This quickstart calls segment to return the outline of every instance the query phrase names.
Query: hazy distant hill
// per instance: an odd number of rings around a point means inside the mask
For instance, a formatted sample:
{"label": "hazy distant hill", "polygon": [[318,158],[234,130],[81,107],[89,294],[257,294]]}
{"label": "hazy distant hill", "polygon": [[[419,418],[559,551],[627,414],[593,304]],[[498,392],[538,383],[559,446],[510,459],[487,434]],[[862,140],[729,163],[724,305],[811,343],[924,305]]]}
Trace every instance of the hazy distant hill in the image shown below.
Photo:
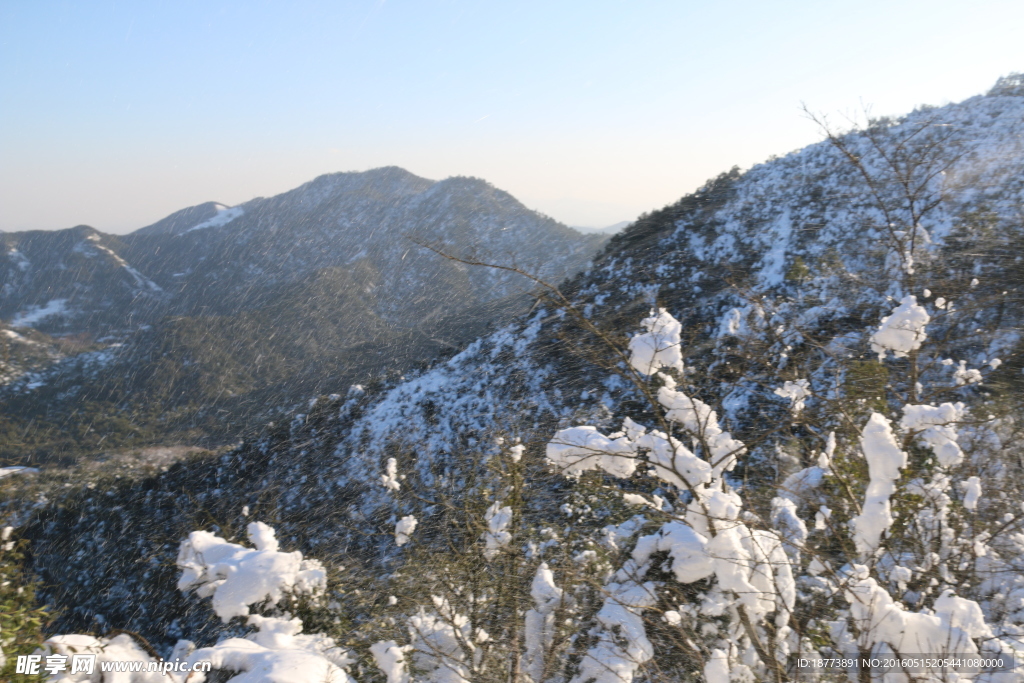
{"label": "hazy distant hill", "polygon": [[[584,235],[524,207],[508,194],[476,178],[450,178],[436,183],[390,166],[366,172],[325,175],[277,197],[255,199],[233,208],[212,202],[188,208],[126,236],[109,236],[85,226],[54,232],[5,233],[0,238],[7,257],[0,262],[0,316],[12,326],[75,339],[88,354],[60,353],[52,366],[11,381],[0,398],[13,434],[26,419],[34,425],[23,440],[0,439],[0,452],[10,457],[29,449],[46,458],[57,441],[74,450],[65,421],[85,405],[100,412],[89,419],[105,425],[114,411],[138,428],[173,408],[177,420],[163,421],[156,433],[143,429],[135,439],[155,438],[163,432],[228,435],[238,428],[233,419],[297,397],[436,358],[475,338],[490,323],[514,313],[530,283],[515,274],[466,268],[419,246],[417,242],[440,244],[453,251],[520,266],[556,282],[584,266],[606,238]],[[398,346],[401,352],[382,356],[376,346],[383,340]],[[92,426],[97,444],[103,431]]]}

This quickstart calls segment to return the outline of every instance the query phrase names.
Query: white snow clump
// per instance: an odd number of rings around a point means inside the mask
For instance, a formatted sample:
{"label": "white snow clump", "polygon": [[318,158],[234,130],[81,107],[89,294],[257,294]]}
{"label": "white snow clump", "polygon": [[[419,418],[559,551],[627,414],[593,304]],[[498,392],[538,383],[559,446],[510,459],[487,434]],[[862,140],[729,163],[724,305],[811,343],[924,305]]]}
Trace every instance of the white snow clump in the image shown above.
{"label": "white snow clump", "polygon": [[387,678],[387,683],[409,683],[410,679],[407,669],[408,662],[405,657],[406,653],[410,650],[410,646],[400,646],[393,640],[376,642],[370,648],[370,652],[374,659],[377,666]]}
{"label": "white snow clump", "polygon": [[[44,656],[59,655],[69,658],[64,662],[70,662],[70,657],[75,654],[96,654],[94,670],[98,675],[103,664],[109,662],[142,662],[147,664],[155,661],[129,634],[120,634],[112,638],[98,638],[87,635],[71,634],[54,636],[43,642],[42,647],[35,652]],[[143,666],[143,671],[127,674],[122,680],[132,683],[165,683],[178,680],[170,671],[167,676],[158,671],[145,671]],[[80,671],[73,674],[66,670],[58,679],[56,674],[49,679],[62,683],[85,683],[100,679]],[[110,680],[114,681],[119,674],[115,673]]]}
{"label": "white snow clump", "polygon": [[878,354],[879,361],[884,360],[887,351],[892,351],[895,357],[906,357],[909,353],[918,349],[927,337],[925,329],[930,320],[930,316],[922,306],[918,305],[915,296],[909,295],[902,299],[899,306],[888,316],[882,319],[879,329],[871,337],[871,350]]}
{"label": "white snow clump", "polygon": [[889,498],[896,490],[896,482],[900,476],[900,469],[907,464],[907,455],[899,448],[888,420],[880,413],[873,413],[862,431],[861,447],[868,464],[869,481],[861,514],[854,518],[854,539],[858,552],[869,557],[879,546],[883,534],[893,523]]}
{"label": "white snow clump", "polygon": [[978,369],[967,369],[965,360],[961,360],[953,376],[956,387],[965,385],[978,384],[982,382],[983,377]]}
{"label": "white snow clump", "polygon": [[494,502],[485,513],[485,518],[488,528],[484,535],[485,545],[484,554],[487,560],[492,560],[498,553],[500,549],[508,545],[512,537],[506,529],[511,521],[512,517],[512,507],[502,507],[499,502]]}
{"label": "white snow clump", "polygon": [[963,403],[944,403],[937,407],[926,405],[907,405],[903,407],[904,416],[900,423],[900,428],[905,432],[916,432],[919,440],[931,448],[941,466],[950,467],[960,464],[965,456],[957,442],[958,435],[953,425],[963,419],[965,407]]}
{"label": "white snow clump", "polygon": [[409,515],[402,518],[396,523],[394,533],[397,546],[405,545],[410,539],[418,523],[417,517]]}
{"label": "white snow clump", "polygon": [[525,642],[524,671],[534,681],[538,683],[543,679],[544,665],[544,653],[552,644],[555,632],[554,613],[562,601],[563,591],[555,585],[553,574],[546,563],[540,563],[531,586],[531,595],[535,604],[535,608],[527,611],[525,616],[524,637]]}
{"label": "white snow clump", "polygon": [[648,331],[633,337],[628,345],[631,355],[630,363],[635,370],[648,377],[664,367],[675,369],[681,372],[684,368],[681,351],[681,323],[664,309],[659,309],[656,314],[652,310],[652,315],[641,322]]}
{"label": "white snow clump", "polygon": [[[306,683],[313,681],[328,683],[355,683],[344,668],[354,662],[343,649],[336,645],[335,640],[322,634],[301,635],[302,623],[300,619],[273,618],[253,615],[248,618],[248,624],[257,627],[258,631],[243,638],[232,638],[222,641],[211,647],[198,649],[189,658],[190,662],[210,661],[214,670],[237,673],[227,683]],[[194,675],[189,680],[202,681]]]}
{"label": "white snow clump", "polygon": [[383,486],[389,490],[394,491],[398,491],[401,486],[398,480],[397,469],[397,462],[395,458],[389,458],[386,465],[385,473],[381,475],[380,480]]}
{"label": "white snow clump", "polygon": [[805,379],[799,379],[795,381],[786,381],[782,387],[775,389],[773,393],[783,398],[788,398],[791,402],[791,408],[794,414],[800,413],[804,407],[805,399],[810,396],[812,392],[809,388],[809,380]]}
{"label": "white snow clump", "polygon": [[178,590],[185,591],[194,588],[200,597],[212,597],[213,609],[225,623],[235,616],[249,615],[249,605],[265,601],[276,604],[286,593],[312,595],[322,592],[326,586],[326,571],[318,560],[305,560],[299,551],[289,553],[281,552],[273,529],[262,522],[252,522],[247,528],[249,538],[255,549],[231,543],[207,531],[194,531],[181,543],[177,564],[183,571],[178,583]]}
{"label": "white snow clump", "polygon": [[975,476],[971,476],[965,481],[960,483],[965,492],[963,504],[966,509],[973,511],[977,509],[977,504],[982,492],[981,483],[979,477]]}

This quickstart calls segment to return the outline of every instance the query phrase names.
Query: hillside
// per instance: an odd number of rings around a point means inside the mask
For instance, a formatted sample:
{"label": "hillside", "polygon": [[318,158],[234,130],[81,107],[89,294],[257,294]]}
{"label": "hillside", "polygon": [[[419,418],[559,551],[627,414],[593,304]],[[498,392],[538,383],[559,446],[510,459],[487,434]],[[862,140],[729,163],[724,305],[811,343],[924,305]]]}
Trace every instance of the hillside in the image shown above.
{"label": "hillside", "polygon": [[[33,366],[33,373],[0,386],[3,419],[0,457],[19,462],[44,462],[110,448],[171,440],[205,444],[229,442],[266,421],[268,408],[389,372],[400,372],[458,349],[491,324],[525,306],[528,286],[509,274],[483,273],[438,257],[418,243],[444,244],[446,249],[513,261],[557,279],[582,267],[602,242],[601,237],[582,235],[532,211],[484,181],[464,177],[431,182],[394,167],[365,172],[327,175],[274,198],[256,199],[231,208],[209,203],[185,209],[127,236],[110,236],[86,227],[54,232],[8,233],[0,236],[8,257],[0,266],[0,314],[15,329],[33,329],[59,340],[75,340],[83,353],[53,354],[53,363]],[[384,357],[374,348],[378,339],[392,339],[402,350]]]}
{"label": "hillside", "polygon": [[[565,280],[519,260],[549,285],[531,307],[449,358],[366,386],[319,386],[306,405],[277,417],[263,434],[217,455],[200,455],[144,477],[111,475],[80,488],[46,473],[5,485],[33,504],[4,504],[31,544],[46,598],[62,609],[55,632],[131,630],[168,653],[180,637],[211,646],[219,633],[242,634],[241,619],[224,628],[205,601],[177,589],[179,542],[200,528],[238,543],[253,520],[273,525],[283,546],[326,563],[329,605],[295,607],[308,632],[328,633],[356,656],[344,669],[370,681],[386,659],[369,653],[373,642],[406,642],[416,665],[460,672],[455,680],[485,680],[469,651],[505,663],[522,651],[514,626],[529,606],[552,635],[543,652],[558,652],[558,671],[538,666],[534,680],[612,681],[588,662],[616,662],[625,680],[677,680],[721,670],[739,680],[789,680],[778,662],[794,652],[892,652],[916,626],[866,641],[872,614],[856,612],[860,590],[906,621],[959,629],[975,652],[1011,653],[1024,626],[1020,556],[1021,287],[1024,283],[1024,83],[1006,78],[986,95],[877,122],[743,171],[727,172],[674,204],[645,215],[611,239],[587,270]],[[640,443],[638,422],[679,430],[676,448],[711,473],[711,452],[730,439],[743,446],[695,488],[648,445],[651,477],[610,461],[571,478],[557,471],[558,431],[587,425],[607,434],[604,450]],[[883,476],[869,428],[922,409],[948,405],[958,418],[923,425],[948,430],[887,432],[908,473]],[[665,352],[665,374],[635,370],[641,340],[680,321]],[[497,298],[537,284],[494,269],[458,267],[460,282],[495,286]],[[920,332],[902,325],[902,309],[928,321],[912,346],[880,346],[880,331]],[[867,505],[883,483],[886,521],[872,542]],[[371,348],[386,364],[405,354],[405,342],[380,334]],[[710,545],[733,538],[732,558],[749,559],[746,570],[724,567]],[[428,623],[455,642],[444,665],[423,629]],[[186,239],[182,221],[151,229],[152,239]],[[406,316],[405,301],[373,308],[384,324]],[[699,523],[692,512],[706,497],[729,505]],[[503,504],[519,527],[514,545],[504,538]],[[451,634],[466,623],[487,625],[488,636]],[[267,231],[256,204],[241,215]],[[168,276],[139,264],[165,292]],[[281,254],[258,262],[271,279]],[[458,248],[478,234],[460,225]],[[842,495],[866,508],[824,503]],[[750,543],[775,543],[759,560]],[[332,293],[330,273],[310,285]],[[332,315],[333,306],[314,305],[309,315]],[[958,439],[958,460],[939,448]],[[400,290],[406,280],[390,272],[382,276]],[[700,400],[669,407],[683,392]],[[289,333],[303,339],[301,313]],[[959,609],[978,609],[973,626]],[[474,566],[460,547],[482,555]],[[758,570],[779,585],[759,584]]]}

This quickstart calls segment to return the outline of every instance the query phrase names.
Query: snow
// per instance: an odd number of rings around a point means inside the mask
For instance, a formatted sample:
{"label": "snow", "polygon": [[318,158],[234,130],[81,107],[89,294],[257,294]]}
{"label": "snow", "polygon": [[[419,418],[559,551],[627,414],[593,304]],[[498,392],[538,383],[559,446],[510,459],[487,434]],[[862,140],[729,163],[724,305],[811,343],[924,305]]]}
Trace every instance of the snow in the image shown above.
{"label": "snow", "polygon": [[878,354],[879,361],[884,360],[887,351],[892,351],[895,357],[905,357],[910,353],[918,349],[927,337],[925,329],[930,320],[930,316],[924,308],[917,304],[915,295],[908,295],[902,299],[899,306],[888,316],[882,319],[880,326],[871,337],[871,349]]}
{"label": "snow", "polygon": [[525,450],[525,446],[521,444],[515,444],[510,449],[510,459],[514,462],[518,463],[521,459]]}
{"label": "snow", "polygon": [[773,393],[781,397],[790,399],[791,403],[791,408],[794,414],[798,414],[803,410],[805,399],[810,396],[812,392],[809,388],[809,380],[805,379],[799,379],[795,381],[786,381],[782,387],[775,389]]}
{"label": "snow", "polygon": [[986,621],[981,607],[977,602],[955,596],[951,589],[946,589],[934,604],[934,613],[947,625],[952,628],[959,628],[966,632],[971,639],[986,639],[991,638],[993,634],[989,625]]}
{"label": "snow", "polygon": [[850,569],[851,578],[845,591],[850,604],[851,614],[858,629],[857,645],[863,649],[879,652],[873,648],[883,646],[881,652],[924,653],[934,657],[946,655],[975,655],[978,651],[965,627],[978,632],[984,632],[983,621],[978,624],[977,604],[969,605],[971,601],[955,599],[946,594],[936,602],[936,614],[910,612],[896,602],[869,574],[867,567],[854,564]]}
{"label": "snow", "polygon": [[389,458],[386,465],[385,473],[380,478],[382,485],[387,489],[393,491],[398,491],[401,486],[397,474],[397,460],[394,458]]}
{"label": "snow", "polygon": [[135,281],[137,285],[153,292],[162,292],[163,290],[154,282],[141,274],[120,256],[111,249],[100,243],[100,235],[93,233],[88,235],[86,239],[91,243],[91,247],[99,251],[106,253],[116,263],[127,271]]}
{"label": "snow", "polygon": [[836,446],[835,432],[831,431],[828,436],[825,450],[819,454],[818,467],[824,472],[830,471],[831,466],[831,462]]}
{"label": "snow", "polygon": [[31,305],[24,311],[17,313],[10,322],[12,327],[31,327],[49,317],[60,315],[64,315],[67,311],[68,299],[52,299],[42,306],[36,305]]}
{"label": "snow", "polygon": [[217,214],[211,218],[196,225],[183,232],[182,234],[202,229],[220,227],[225,225],[245,214],[242,206],[230,207],[232,208],[217,204]]}
{"label": "snow", "polygon": [[672,559],[672,570],[679,582],[690,583],[706,578],[714,573],[714,564],[707,551],[708,540],[683,522],[675,521],[664,524],[656,534],[642,537],[638,541],[632,556],[637,565],[643,565],[654,551],[666,551]]}
{"label": "snow", "polygon": [[17,474],[22,474],[37,473],[41,470],[37,468],[21,466],[0,467],[0,479]]}
{"label": "snow", "polygon": [[736,308],[732,308],[722,317],[717,335],[718,337],[735,336],[739,334],[743,325],[743,319],[741,311]]}
{"label": "snow", "polygon": [[963,403],[944,403],[939,406],[921,405],[904,405],[903,410],[904,415],[899,426],[904,432],[916,433],[918,440],[932,449],[940,465],[950,467],[960,464],[963,459],[963,453],[957,441],[958,435],[954,425],[963,420],[965,407]]}
{"label": "snow", "polygon": [[727,683],[730,679],[730,670],[727,653],[720,649],[714,649],[707,663],[704,668],[704,675],[706,683]]}
{"label": "snow", "polygon": [[613,440],[601,434],[592,426],[582,426],[564,429],[557,432],[546,447],[546,455],[548,460],[568,476],[576,476],[585,471],[600,469],[620,477],[629,477],[636,470],[635,449],[627,437],[621,437]]}
{"label": "snow", "polygon": [[810,496],[811,492],[821,484],[828,470],[819,465],[800,470],[788,476],[779,488],[778,495],[789,500],[798,505]]}
{"label": "snow", "polygon": [[[646,433],[642,428],[638,428],[627,418],[624,428],[626,434],[612,438],[599,433],[594,426],[581,426],[559,430],[547,445],[547,458],[567,476],[577,476],[584,471],[601,470],[620,478],[627,478],[636,471],[638,457],[644,452],[656,475],[664,481],[683,488],[711,482],[713,469],[707,462],[699,458],[676,439],[656,430]],[[732,442],[728,435],[712,434],[708,437],[712,444],[729,448]]]}
{"label": "snow", "polygon": [[410,679],[407,669],[408,661],[404,658],[409,648],[400,646],[393,640],[377,642],[370,647],[370,652],[373,657],[378,668],[387,678],[387,683],[409,683]]}
{"label": "snow", "polygon": [[546,563],[541,563],[538,567],[531,585],[531,594],[535,607],[527,611],[525,616],[524,637],[525,644],[524,671],[535,683],[542,683],[545,666],[545,652],[552,644],[555,632],[554,613],[562,601],[563,591],[554,584],[554,576]]}
{"label": "snow", "polygon": [[209,532],[195,531],[181,544],[177,564],[183,571],[178,583],[178,590],[186,591],[194,588],[200,597],[212,597],[213,610],[226,624],[232,617],[249,615],[249,605],[265,601],[275,605],[288,593],[303,595],[316,595],[326,588],[326,572],[318,560],[305,560],[299,551],[288,553],[278,552],[279,545],[272,528],[258,521],[248,524],[248,536],[256,549],[251,549],[227,541]]}
{"label": "snow", "polygon": [[[603,589],[608,596],[595,617],[602,627],[597,634],[598,642],[588,650],[580,663],[579,671],[570,683],[631,683],[638,669],[653,657],[653,647],[646,635],[642,615],[643,610],[651,607],[657,602],[653,583],[648,582],[641,584],[627,580],[607,584]],[[625,567],[616,575],[624,578],[631,573],[631,567]]]}
{"label": "snow", "polygon": [[654,430],[643,435],[634,442],[634,447],[638,450],[646,451],[648,460],[653,466],[653,473],[661,480],[684,489],[708,483],[713,479],[712,467],[684,446],[680,441],[657,430]]}
{"label": "snow", "polygon": [[[36,652],[43,655],[62,655],[69,658],[66,662],[70,663],[70,657],[75,654],[96,654],[96,660],[93,676],[80,671],[71,675],[69,665],[66,672],[50,676],[49,680],[58,683],[86,683],[100,680],[101,665],[108,662],[141,662],[148,663],[156,661],[128,634],[121,634],[111,638],[96,638],[91,636],[73,634],[53,636],[42,643],[42,648]],[[163,683],[174,682],[176,678],[173,673],[166,676],[158,671],[142,671],[122,674],[115,672],[104,678],[112,683]]]}
{"label": "snow", "polygon": [[[755,615],[761,615],[773,608],[774,602],[768,602],[751,580],[752,559],[745,543],[749,532],[744,526],[735,523],[719,529],[718,533],[708,544],[707,552],[713,559],[715,573],[720,588],[735,594],[739,602]],[[719,517],[714,512],[710,512],[711,517]],[[716,525],[720,527],[726,526],[720,522]]]}
{"label": "snow", "polygon": [[445,598],[432,596],[436,613],[429,613],[421,608],[420,612],[409,619],[408,626],[411,642],[413,666],[425,674],[422,680],[426,683],[468,683],[470,674],[463,645],[468,649],[473,649],[473,643],[487,639],[486,632],[473,633],[468,617],[456,612]]}
{"label": "snow", "polygon": [[779,285],[784,281],[786,254],[793,232],[792,220],[789,210],[785,210],[770,226],[765,226],[762,234],[768,241],[770,245],[762,259],[759,277],[762,287],[771,287]]}
{"label": "snow", "polygon": [[[804,547],[808,536],[806,525],[798,514],[798,506],[791,498],[779,496],[772,500],[771,519],[774,526],[785,536],[786,544],[786,549],[790,556],[795,559],[799,553],[799,549]],[[814,528],[824,528],[823,519],[821,527],[818,526],[818,517]],[[819,511],[818,516],[823,514]]]}
{"label": "snow", "polygon": [[11,247],[7,253],[8,258],[20,271],[25,272],[31,267],[31,262],[18,250]]}
{"label": "snow", "polygon": [[956,386],[968,385],[981,383],[983,379],[982,375],[978,369],[967,369],[965,360],[961,360],[957,368],[954,373],[954,382]]}
{"label": "snow", "polygon": [[653,501],[648,499],[641,495],[629,493],[623,493],[623,502],[629,505],[636,506],[646,506],[656,510],[661,510],[664,500],[658,496],[653,496]]}
{"label": "snow", "polygon": [[975,476],[971,476],[965,481],[960,484],[964,490],[964,495],[963,504],[965,508],[971,511],[976,511],[979,499],[982,493],[981,483],[979,477]]}
{"label": "snow", "polygon": [[299,619],[275,618],[251,615],[247,624],[258,627],[258,631],[243,638],[228,638],[212,647],[197,649],[189,658],[189,662],[209,661],[215,671],[233,672],[237,674],[225,680],[229,683],[309,683],[313,681],[328,683],[355,683],[344,668],[354,661],[330,638],[321,634],[301,635],[302,623]]}
{"label": "snow", "polygon": [[862,431],[861,447],[868,464],[869,481],[861,514],[854,518],[854,539],[858,552],[864,556],[869,556],[878,548],[883,534],[893,523],[889,499],[896,490],[895,483],[900,476],[900,470],[907,464],[907,455],[899,448],[888,420],[880,413],[873,413]]}
{"label": "snow", "polygon": [[411,536],[419,522],[414,515],[403,516],[396,524],[394,533],[397,546],[405,545],[411,540]]}
{"label": "snow", "polygon": [[652,375],[663,367],[683,371],[680,334],[682,325],[664,309],[660,309],[642,322],[647,332],[636,335],[629,342],[630,364],[635,370],[645,376]]}
{"label": "snow", "polygon": [[[684,504],[693,496],[692,519],[688,511],[686,521],[674,520],[653,534],[642,537],[632,552],[634,574],[642,576],[649,569],[641,566],[659,550],[671,554],[671,563],[659,568],[659,579],[680,581],[696,576],[710,577],[713,573],[718,581],[710,582],[712,589],[695,601],[692,609],[700,609],[702,617],[717,614],[719,634],[701,633],[709,637],[699,644],[702,651],[712,653],[703,664],[710,680],[728,680],[730,673],[736,678],[740,665],[737,662],[748,656],[748,662],[755,661],[748,648],[744,654],[743,633],[737,628],[734,616],[736,603],[748,607],[748,613],[770,615],[773,608],[783,612],[792,601],[792,577],[786,577],[779,551],[801,543],[809,525],[826,532],[811,536],[815,538],[847,533],[846,520],[856,513],[851,499],[838,506],[825,496],[850,473],[846,468],[849,445],[846,443],[831,471],[837,443],[833,434],[820,454],[809,450],[822,447],[816,444],[817,436],[804,435],[807,446],[800,456],[818,465],[787,476],[791,470],[779,467],[780,478],[784,478],[783,491],[771,500],[771,519],[754,519],[751,512],[742,512],[739,500],[729,501],[730,484],[725,475],[731,451],[742,449],[742,444],[726,436],[712,407],[721,393],[718,387],[701,387],[705,394],[697,394],[686,386],[678,388],[666,381],[657,395],[660,403],[666,406],[672,427],[682,427],[688,434],[674,441],[673,435],[624,425],[625,435],[604,434],[605,429],[575,427],[561,431],[548,446],[548,459],[572,473],[571,471],[600,470],[618,476],[634,476],[646,456],[655,465],[655,475],[660,481],[651,483],[659,487],[663,482],[678,487],[694,486],[694,492],[674,492],[665,495],[675,504],[681,498]],[[527,424],[549,424],[546,420],[565,420],[560,426],[574,424],[579,413],[572,412],[576,405],[557,395],[558,377],[541,364],[531,365],[531,360],[520,352],[516,361],[489,363],[502,355],[499,351],[526,349],[525,336],[517,339],[514,328],[507,333],[507,342],[499,344],[492,340],[478,345],[443,366],[387,392],[383,399],[374,399],[350,432],[340,432],[339,452],[362,454],[362,458],[345,459],[345,464],[336,467],[349,469],[330,472],[332,482],[347,476],[366,484],[367,498],[359,501],[361,512],[384,500],[384,506],[397,504],[387,492],[399,489],[397,467],[387,467],[382,477],[379,464],[386,459],[385,450],[391,447],[388,437],[399,433],[420,449],[410,467],[419,467],[423,473],[442,469],[437,465],[446,465],[454,458],[443,459],[470,436],[484,438],[488,429],[513,415],[518,419],[521,414]],[[842,296],[849,313],[874,310],[886,294],[900,296],[887,273],[864,272],[862,265],[872,263],[863,253],[863,233],[856,230],[866,216],[832,210],[820,217],[801,213],[798,178],[802,169],[790,157],[755,169],[738,183],[732,200],[710,222],[703,238],[694,230],[682,238],[692,243],[700,242],[699,257],[709,260],[705,267],[734,266],[743,255],[740,247],[746,246],[750,236],[751,254],[761,256],[760,272],[751,273],[750,282],[760,282],[762,288],[777,286],[785,253],[808,253],[808,263],[814,266],[820,257],[803,249],[833,249],[851,264],[847,273],[876,288],[860,298],[860,292]],[[891,524],[890,499],[905,459],[890,427],[881,415],[870,433],[873,424],[865,426],[862,442],[870,479],[863,514],[853,522],[859,541],[857,551],[875,553]],[[973,637],[984,637],[984,619],[973,613],[972,602],[965,606],[947,591],[938,601],[934,599],[942,587],[922,598],[934,610],[933,614],[915,614],[895,600],[885,604],[881,599],[874,620],[865,622],[866,644],[881,643],[870,630],[876,623],[892,619],[900,628],[892,627],[887,633],[900,641],[894,645],[909,647],[911,652],[923,652],[918,634],[948,625]],[[959,418],[949,419],[949,403],[940,406],[907,406],[904,409],[900,436],[913,439],[931,449],[940,465],[950,467],[963,462],[957,433]],[[865,575],[856,572],[850,589],[869,599],[876,597],[865,581],[872,574],[902,600],[903,588],[896,594],[891,585],[922,578],[917,567],[944,578],[942,572],[958,571],[955,565],[926,565],[917,558],[881,556]],[[881,356],[893,351],[897,357],[921,346],[927,322],[924,317],[909,327],[900,327],[899,308],[888,315],[871,338]],[[623,626],[619,620],[609,619],[600,623],[606,634],[598,636],[598,632],[581,633],[581,643],[591,637],[602,639],[590,656],[603,665],[619,666],[615,646],[623,652],[629,644],[642,645],[638,631],[627,632],[629,643],[615,633]],[[412,652],[389,641],[375,645],[373,654],[390,683],[407,679]],[[649,326],[632,350],[645,375],[674,364]],[[750,391],[749,409],[726,413],[737,430],[749,428],[756,431],[766,425],[748,422],[758,410],[766,394],[783,381],[781,377],[771,377],[766,392],[763,384]],[[823,574],[814,587],[829,586],[837,571],[831,565],[839,566],[850,558],[840,558],[848,545],[837,543],[829,546],[829,561],[819,561],[813,558],[809,570],[812,574]],[[922,480],[909,483],[907,490],[927,492],[922,495],[925,512],[930,514],[940,507],[932,501],[947,491],[961,491],[948,482],[941,484],[940,477],[928,480],[926,473]],[[542,576],[540,569],[533,581],[541,587],[541,598],[530,612],[536,615],[533,625],[534,643],[542,642],[546,621],[541,606],[550,602],[543,594],[555,592],[553,576]],[[820,282],[814,288],[793,288],[793,297],[809,296],[814,301],[828,301],[835,289],[855,280],[837,277],[830,282],[828,274],[814,275]],[[634,301],[629,296],[630,267],[636,272],[644,265],[639,257],[635,267],[620,263],[608,266],[609,271],[617,269],[618,284],[609,275],[608,290],[614,293],[608,299],[614,305],[617,293],[623,295],[620,301]],[[798,237],[785,236],[785,240],[802,240],[804,244],[786,244],[769,234],[767,243],[763,243],[760,226],[781,224],[779,216],[785,215]],[[694,318],[706,324],[739,301],[707,294],[709,302]],[[737,309],[726,315],[721,330],[731,334],[747,333],[746,318],[755,319],[750,309]],[[429,660],[429,652],[418,653],[423,662],[433,661],[434,668],[424,667],[431,680],[462,680],[462,673],[438,669],[437,660]],[[860,354],[849,336],[837,338],[826,348],[838,351],[832,358],[849,358],[848,353]],[[829,163],[828,152],[815,148],[799,155],[798,163],[813,167]],[[613,414],[622,409],[622,386],[607,384],[610,391],[602,400]],[[838,196],[837,192],[847,190],[858,200],[857,187],[843,185],[841,174],[830,176],[831,186],[824,186],[829,197]],[[420,624],[443,630],[438,622],[454,623],[446,617],[452,611],[438,608],[442,615],[424,615]],[[779,324],[772,318],[772,330],[783,329],[783,322],[789,327],[779,334],[785,337],[783,344],[791,344],[792,318],[779,313]],[[796,403],[806,397],[785,384],[776,394],[789,400],[795,413],[800,410]],[[948,519],[941,517],[941,510],[935,513],[936,529],[953,530],[956,517],[961,517],[954,507]],[[832,584],[836,619],[846,620],[848,607],[835,593],[845,584]],[[431,425],[422,419],[418,406],[427,401],[437,407],[436,419]],[[971,509],[981,495],[980,480],[974,494],[964,481],[964,508]],[[678,277],[679,282],[692,281],[676,262],[665,266],[665,277]],[[490,511],[488,533],[504,531],[503,524],[492,529],[490,522],[501,518],[502,506],[496,502]],[[822,374],[803,375],[813,379],[824,400],[830,390]],[[629,552],[628,542],[623,542],[614,531],[608,534],[610,547]],[[793,305],[801,325],[818,325],[818,318],[806,312],[800,315]],[[649,505],[646,497],[633,493],[623,495],[626,503]],[[627,591],[641,584],[620,576],[613,584]],[[959,441],[974,444],[974,425],[959,428],[965,433]],[[751,441],[758,458],[772,456],[759,442]],[[804,239],[814,225],[823,225],[821,238]],[[447,632],[451,636],[472,643],[475,638],[465,637],[460,627]],[[458,472],[450,478],[446,470],[446,485],[459,486]],[[1005,356],[1013,351],[988,351],[984,357]],[[840,241],[845,233],[853,244],[853,249],[844,248]],[[636,669],[622,663],[622,671],[631,679]],[[770,299],[770,293],[755,289],[749,295]],[[964,125],[967,136],[982,137],[975,135],[980,129]],[[732,585],[744,597],[741,599],[722,587]],[[1011,212],[1020,207],[1016,196],[1009,202]],[[794,364],[803,357],[800,349],[791,355]],[[715,532],[713,553],[707,551],[712,532]],[[957,584],[957,590],[975,590],[973,578],[971,587]],[[830,334],[826,325],[809,330]],[[808,421],[827,430],[829,422]],[[766,496],[755,509],[763,515]],[[661,522],[669,512],[650,515]],[[886,563],[906,562],[890,571]],[[915,639],[904,644],[902,639],[912,632]],[[919,467],[931,468],[926,455]],[[934,543],[944,553],[952,547]],[[734,343],[733,340],[722,342],[721,350]],[[520,390],[525,400],[511,398]],[[697,375],[693,384],[701,385],[702,375]],[[988,462],[976,463],[982,473]],[[836,507],[835,516],[823,501]],[[686,618],[671,610],[680,623]],[[863,341],[864,333],[855,334],[856,341]],[[797,514],[802,511],[808,518],[806,523]],[[950,131],[959,131],[961,127],[950,124]],[[968,574],[975,576],[975,567],[968,567]],[[754,629],[762,629],[762,624],[754,620]],[[618,683],[626,676],[609,678]],[[814,175],[808,181],[800,181],[811,187]],[[907,523],[926,525],[919,519]],[[633,536],[639,527],[637,524],[629,532]],[[838,310],[840,306],[830,303],[826,306]],[[936,539],[922,539],[922,546]],[[809,389],[810,380],[799,380],[791,383],[806,382]],[[841,396],[828,394],[828,401]],[[699,511],[703,505],[714,511]],[[839,569],[839,576],[851,575]],[[457,657],[469,657],[458,650]],[[1019,575],[1019,572],[1006,571],[1008,575]],[[429,647],[420,639],[421,649]],[[1004,542],[1013,543],[1009,534]],[[572,389],[574,402],[578,391]],[[939,642],[928,637],[927,643]],[[907,598],[907,605],[917,598]],[[995,504],[994,497],[985,502]],[[968,372],[963,364],[964,379]],[[641,474],[646,473],[646,467],[641,467]],[[528,378],[519,383],[519,376]],[[335,467],[326,461],[323,466]],[[1019,115],[1014,121],[1024,121]]]}
{"label": "snow", "polygon": [[745,451],[744,443],[732,438],[730,433],[723,431],[719,424],[716,411],[702,401],[675,389],[675,382],[669,377],[662,375],[663,385],[658,392],[657,398],[659,403],[667,409],[666,419],[680,425],[693,436],[701,438],[707,445],[710,451],[706,456],[707,462],[698,459],[673,439],[677,472],[700,470],[702,475],[695,479],[691,478],[692,483],[704,482],[703,473],[709,462],[712,478],[718,478],[735,467],[737,457]]}
{"label": "snow", "polygon": [[484,535],[485,545],[484,554],[487,560],[493,560],[501,549],[508,545],[512,537],[506,529],[512,520],[512,507],[502,507],[499,502],[494,502],[485,513],[485,518],[488,528]]}

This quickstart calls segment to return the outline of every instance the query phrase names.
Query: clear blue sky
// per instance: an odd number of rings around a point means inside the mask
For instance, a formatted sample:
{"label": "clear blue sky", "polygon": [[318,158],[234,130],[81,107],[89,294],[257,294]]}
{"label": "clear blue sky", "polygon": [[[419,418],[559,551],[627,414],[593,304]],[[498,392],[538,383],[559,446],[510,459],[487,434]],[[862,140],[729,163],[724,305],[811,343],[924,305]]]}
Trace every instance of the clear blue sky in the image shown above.
{"label": "clear blue sky", "polygon": [[838,117],[870,104],[873,114],[900,114],[921,103],[940,104],[984,92],[1003,74],[1024,70],[1024,1],[1001,2],[615,2],[386,0],[318,2],[192,1],[63,2],[0,0],[0,230],[63,228],[84,222],[104,231],[127,232],[180,208],[212,199],[231,204],[289,189],[322,173],[398,165],[426,178],[479,175],[533,207],[572,225],[605,226],[673,201],[734,164],[745,167],[820,139],[817,129],[800,114],[800,102]]}

